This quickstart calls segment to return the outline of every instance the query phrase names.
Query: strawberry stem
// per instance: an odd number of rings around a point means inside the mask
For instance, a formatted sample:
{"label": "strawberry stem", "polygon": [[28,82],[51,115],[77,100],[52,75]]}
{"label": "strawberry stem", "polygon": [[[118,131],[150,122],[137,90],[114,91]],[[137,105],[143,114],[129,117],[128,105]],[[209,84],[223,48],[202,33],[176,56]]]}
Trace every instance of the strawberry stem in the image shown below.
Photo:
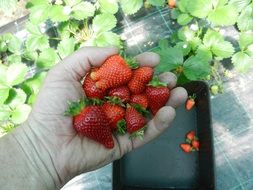
{"label": "strawberry stem", "polygon": [[137,112],[141,113],[143,116],[147,117],[151,116],[150,112],[146,109],[140,105],[138,104],[131,104],[131,106],[135,108]]}
{"label": "strawberry stem", "polygon": [[147,125],[145,125],[145,126],[141,128],[135,132],[130,135],[129,138],[133,138],[137,137],[141,139],[142,141],[144,138],[144,133],[147,127]]}
{"label": "strawberry stem", "polygon": [[159,86],[162,87],[164,86],[165,88],[167,85],[167,84],[163,82],[160,81],[157,75],[156,74],[150,82],[149,82],[148,86],[159,87]]}
{"label": "strawberry stem", "polygon": [[120,119],[117,123],[117,129],[116,133],[120,135],[124,135],[126,132],[126,122],[123,118],[121,121]]}

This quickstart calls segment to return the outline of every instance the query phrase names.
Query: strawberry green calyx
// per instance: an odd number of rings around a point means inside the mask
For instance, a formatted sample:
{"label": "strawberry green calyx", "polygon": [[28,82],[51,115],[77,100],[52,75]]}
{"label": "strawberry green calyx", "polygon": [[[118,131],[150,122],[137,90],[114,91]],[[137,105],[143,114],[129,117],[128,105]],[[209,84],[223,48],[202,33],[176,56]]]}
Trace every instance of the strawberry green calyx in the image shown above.
{"label": "strawberry green calyx", "polygon": [[165,83],[160,81],[158,77],[159,76],[154,76],[152,80],[149,82],[148,86],[159,87],[165,87],[168,85]]}
{"label": "strawberry green calyx", "polygon": [[143,115],[143,116],[148,117],[151,115],[149,111],[140,105],[138,104],[132,104],[130,105],[136,109],[136,111],[137,111]]}
{"label": "strawberry green calyx", "polygon": [[135,69],[139,68],[139,66],[137,62],[134,58],[125,58],[125,60],[127,64],[131,69]]}
{"label": "strawberry green calyx", "polygon": [[82,99],[76,102],[68,102],[68,106],[69,105],[67,110],[65,111],[64,115],[67,116],[74,116],[79,114],[83,108],[84,108],[88,105],[90,105],[90,100],[85,98],[83,99]]}
{"label": "strawberry green calyx", "polygon": [[124,135],[126,132],[126,121],[123,119],[119,121],[118,120],[116,133],[120,135]]}
{"label": "strawberry green calyx", "polygon": [[129,138],[136,138],[136,137],[141,139],[142,141],[144,138],[144,133],[147,127],[147,125],[144,125],[144,126],[135,132],[130,135]]}
{"label": "strawberry green calyx", "polygon": [[89,101],[89,105],[102,105],[104,103],[103,100],[101,100],[96,98],[92,98],[87,101]]}
{"label": "strawberry green calyx", "polygon": [[106,102],[109,102],[111,104],[115,105],[119,105],[120,106],[125,107],[125,106],[120,98],[116,96],[108,96],[104,98],[108,101]]}
{"label": "strawberry green calyx", "polygon": [[194,93],[193,95],[189,96],[189,99],[194,100],[196,99],[196,94]]}

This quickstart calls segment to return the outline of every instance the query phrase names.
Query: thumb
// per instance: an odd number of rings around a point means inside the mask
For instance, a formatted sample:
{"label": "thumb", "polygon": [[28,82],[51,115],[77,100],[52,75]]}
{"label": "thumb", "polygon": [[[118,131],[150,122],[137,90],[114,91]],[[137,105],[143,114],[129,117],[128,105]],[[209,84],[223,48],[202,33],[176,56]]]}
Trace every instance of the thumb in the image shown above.
{"label": "thumb", "polygon": [[114,47],[83,47],[69,56],[63,59],[63,60],[50,70],[50,74],[51,74],[55,77],[59,76],[62,79],[68,80],[72,79],[80,81],[90,70],[92,66],[97,67],[99,66],[110,56],[118,53],[118,49]]}
{"label": "thumb", "polygon": [[153,119],[149,121],[148,126],[145,132],[143,140],[138,138],[133,139],[133,148],[137,148],[147,143],[157,137],[169,127],[173,121],[176,115],[175,109],[169,106],[165,106],[159,110]]}

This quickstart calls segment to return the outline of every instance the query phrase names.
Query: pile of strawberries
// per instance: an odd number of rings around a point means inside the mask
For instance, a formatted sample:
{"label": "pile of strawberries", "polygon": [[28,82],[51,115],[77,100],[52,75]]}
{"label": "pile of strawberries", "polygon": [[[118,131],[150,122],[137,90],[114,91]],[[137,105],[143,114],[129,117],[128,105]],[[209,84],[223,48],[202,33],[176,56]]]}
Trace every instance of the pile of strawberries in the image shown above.
{"label": "pile of strawberries", "polygon": [[130,137],[143,136],[147,121],[148,121],[150,116],[149,111],[154,116],[160,108],[164,106],[168,100],[170,95],[170,91],[166,84],[160,82],[157,76],[153,76],[154,74],[153,68],[149,67],[140,67],[132,60],[126,60],[119,55],[113,55],[106,60],[99,68],[92,68],[91,72],[86,75],[83,81],[83,88],[87,98],[70,104],[69,108],[66,113],[73,116],[73,128],[79,133],[103,145],[107,148],[114,148],[113,133],[120,134],[130,133]]}
{"label": "pile of strawberries", "polygon": [[199,151],[199,148],[200,144],[195,132],[196,131],[189,131],[186,135],[186,143],[184,143],[180,144],[181,149],[186,153],[189,153],[195,151]]}

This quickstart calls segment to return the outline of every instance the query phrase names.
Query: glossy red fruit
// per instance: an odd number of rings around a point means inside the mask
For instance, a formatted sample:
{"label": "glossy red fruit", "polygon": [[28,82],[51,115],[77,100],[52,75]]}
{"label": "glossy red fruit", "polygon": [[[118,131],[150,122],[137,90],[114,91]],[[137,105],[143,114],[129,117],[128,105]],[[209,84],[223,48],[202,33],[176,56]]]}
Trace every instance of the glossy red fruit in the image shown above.
{"label": "glossy red fruit", "polygon": [[192,148],[190,144],[189,144],[184,143],[180,144],[181,149],[186,153],[188,153],[192,152]]}
{"label": "glossy red fruit", "polygon": [[97,71],[92,71],[91,76],[92,80],[96,81],[96,85],[98,89],[106,90],[110,88],[113,88],[125,85],[129,82],[132,76],[132,71],[130,67],[123,58],[119,55],[114,55],[110,57],[101,65],[103,66],[99,67]]}
{"label": "glossy red fruit", "polygon": [[82,87],[83,85],[83,89],[85,93],[88,98],[92,98],[103,99],[103,98],[106,94],[107,93],[103,90],[97,88],[95,84],[96,82],[91,79],[90,74],[90,73],[85,77]]}
{"label": "glossy red fruit", "polygon": [[148,86],[146,89],[146,93],[148,100],[149,107],[152,114],[155,115],[158,111],[161,108],[166,105],[166,104],[168,100],[170,95],[170,91],[169,91],[168,87],[162,86],[158,87]]}
{"label": "glossy red fruit", "polygon": [[102,110],[104,111],[106,115],[109,120],[109,124],[112,131],[115,131],[116,130],[118,126],[118,122],[122,120],[123,118],[124,120],[125,114],[125,109],[118,105],[114,105],[110,103],[104,103],[102,106]]}
{"label": "glossy red fruit", "polygon": [[111,130],[109,125],[109,121],[106,115],[100,106],[89,105],[81,110],[81,112],[73,118],[73,126],[77,132],[91,139],[92,139],[110,149],[114,147],[114,142],[112,136]]}
{"label": "glossy red fruit", "polygon": [[188,111],[192,109],[194,107],[195,103],[195,101],[196,95],[194,94],[193,96],[189,96],[187,100],[186,101],[185,105],[185,109]]}
{"label": "glossy red fruit", "polygon": [[131,80],[129,81],[128,86],[130,91],[134,94],[138,94],[142,93],[145,89],[146,86],[152,78],[153,74],[153,69],[150,67],[141,67],[133,71],[133,75]]}
{"label": "glossy red fruit", "polygon": [[190,142],[193,140],[194,140],[195,136],[195,131],[189,131],[186,135],[187,140]]}
{"label": "glossy red fruit", "polygon": [[148,106],[148,101],[147,96],[144,92],[143,94],[135,94],[131,96],[130,100],[130,104],[138,104],[144,108],[146,109]]}
{"label": "glossy red fruit", "polygon": [[110,90],[108,94],[110,96],[115,96],[121,99],[121,101],[125,103],[129,102],[130,98],[130,92],[127,86],[123,86],[119,87],[111,89]]}
{"label": "glossy red fruit", "polygon": [[199,141],[195,139],[192,141],[192,146],[195,150],[199,151]]}
{"label": "glossy red fruit", "polygon": [[128,107],[126,110],[126,114],[125,117],[127,128],[127,132],[131,134],[135,132],[136,132],[144,127],[146,123],[146,121],[144,117],[132,107]]}

